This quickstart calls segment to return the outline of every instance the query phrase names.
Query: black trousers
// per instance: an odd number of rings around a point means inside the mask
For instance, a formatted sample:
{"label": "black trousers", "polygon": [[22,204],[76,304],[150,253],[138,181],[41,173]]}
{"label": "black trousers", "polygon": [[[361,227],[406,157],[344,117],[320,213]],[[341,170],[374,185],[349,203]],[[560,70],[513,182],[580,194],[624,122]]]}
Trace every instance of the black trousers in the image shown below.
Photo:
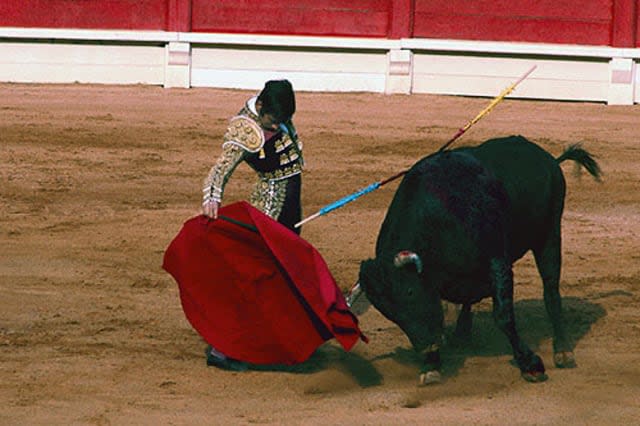
{"label": "black trousers", "polygon": [[287,179],[286,195],[282,210],[276,221],[279,222],[299,235],[302,228],[296,228],[293,226],[302,219],[301,198],[301,174],[296,175]]}

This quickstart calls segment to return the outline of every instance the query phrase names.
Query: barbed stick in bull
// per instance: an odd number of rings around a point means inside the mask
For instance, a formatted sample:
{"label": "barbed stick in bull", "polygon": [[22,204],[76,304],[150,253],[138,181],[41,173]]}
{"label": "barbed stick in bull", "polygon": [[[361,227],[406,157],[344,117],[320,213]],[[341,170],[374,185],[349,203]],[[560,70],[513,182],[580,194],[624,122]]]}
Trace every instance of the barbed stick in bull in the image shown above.
{"label": "barbed stick in bull", "polygon": [[[405,175],[409,169],[400,172],[386,179],[374,183],[352,194],[346,196],[322,208],[317,212],[294,225],[297,228],[310,221],[324,215],[353,201],[360,197],[377,189]],[[458,130],[456,134],[438,150],[442,152],[461,136],[474,124],[487,114],[501,101],[514,90],[516,86],[531,74],[538,66],[534,65],[524,74],[520,78],[505,89],[496,97],[477,115],[464,126]]]}

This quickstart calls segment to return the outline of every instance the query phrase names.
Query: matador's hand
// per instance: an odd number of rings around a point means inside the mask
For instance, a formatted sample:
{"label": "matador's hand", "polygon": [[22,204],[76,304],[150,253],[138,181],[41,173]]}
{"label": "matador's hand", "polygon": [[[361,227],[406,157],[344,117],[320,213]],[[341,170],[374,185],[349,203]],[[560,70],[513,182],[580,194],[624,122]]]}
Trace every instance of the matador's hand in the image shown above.
{"label": "matador's hand", "polygon": [[212,200],[208,200],[210,201],[205,202],[202,207],[203,214],[208,217],[213,219],[217,219],[218,217],[218,211],[220,204],[218,201]]}

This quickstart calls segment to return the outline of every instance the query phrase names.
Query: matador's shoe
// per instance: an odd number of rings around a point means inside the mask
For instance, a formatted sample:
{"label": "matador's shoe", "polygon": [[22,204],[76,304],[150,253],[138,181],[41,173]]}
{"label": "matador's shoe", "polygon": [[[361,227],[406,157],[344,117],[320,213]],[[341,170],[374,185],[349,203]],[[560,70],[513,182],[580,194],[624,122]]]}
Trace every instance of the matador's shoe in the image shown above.
{"label": "matador's shoe", "polygon": [[225,370],[234,371],[245,371],[249,369],[249,364],[245,362],[240,361],[227,357],[216,350],[212,346],[208,345],[205,350],[206,360],[207,366],[214,366]]}

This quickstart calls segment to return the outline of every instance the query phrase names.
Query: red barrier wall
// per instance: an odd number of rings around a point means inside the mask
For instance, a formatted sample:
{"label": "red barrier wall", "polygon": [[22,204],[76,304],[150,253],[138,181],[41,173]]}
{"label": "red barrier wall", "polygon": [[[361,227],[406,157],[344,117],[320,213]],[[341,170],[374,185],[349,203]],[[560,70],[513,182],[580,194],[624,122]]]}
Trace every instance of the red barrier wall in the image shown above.
{"label": "red barrier wall", "polygon": [[613,19],[612,22],[612,32],[611,43],[613,46],[628,47],[640,46],[640,36],[638,24],[640,21],[638,0],[614,0],[612,10]]}
{"label": "red barrier wall", "polygon": [[612,0],[597,0],[569,2],[560,2],[556,0],[476,0],[472,2],[464,0],[416,0],[414,36],[432,38],[456,38],[478,40],[565,43],[572,44],[607,45],[611,42],[610,27],[612,20]]}
{"label": "red barrier wall", "polygon": [[193,10],[192,31],[197,32],[266,33],[277,34],[292,34],[339,36],[387,37],[389,27],[391,0],[361,0],[357,1],[329,0],[225,0],[212,2],[208,0],[193,0]]}
{"label": "red barrier wall", "polygon": [[167,28],[168,2],[165,0],[19,0],[0,0],[0,26],[50,28],[108,29],[145,30],[163,30]]}
{"label": "red barrier wall", "polygon": [[417,37],[447,39],[535,42],[570,44],[601,45],[619,47],[640,47],[640,8],[638,0],[537,0],[421,0],[216,0],[0,0],[0,26],[54,28],[110,29],[281,34],[399,38]]}

